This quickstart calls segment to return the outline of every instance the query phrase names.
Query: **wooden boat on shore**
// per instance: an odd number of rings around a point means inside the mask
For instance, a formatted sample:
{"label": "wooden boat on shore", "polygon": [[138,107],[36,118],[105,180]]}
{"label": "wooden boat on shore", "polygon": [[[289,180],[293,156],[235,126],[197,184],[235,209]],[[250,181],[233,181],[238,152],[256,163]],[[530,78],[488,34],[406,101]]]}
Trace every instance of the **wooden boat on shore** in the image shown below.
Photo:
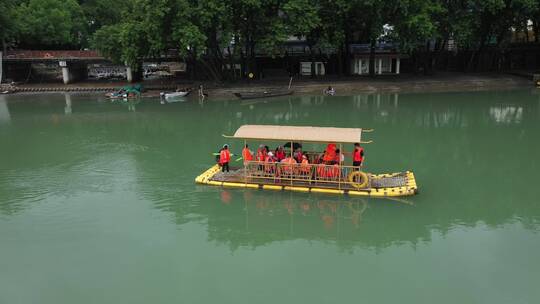
{"label": "wooden boat on shore", "polygon": [[266,91],[262,91],[254,92],[234,93],[234,95],[241,99],[255,99],[262,98],[277,97],[281,96],[292,95],[294,91],[290,90],[264,90]]}
{"label": "wooden boat on shore", "polygon": [[[231,165],[231,172],[222,173],[219,165],[215,165],[204,172],[195,179],[196,183],[217,186],[273,190],[280,190],[321,193],[376,197],[389,197],[408,196],[417,194],[418,190],[414,174],[410,171],[395,173],[375,174],[363,172],[361,167],[346,166],[338,163],[314,161],[320,153],[312,152],[304,152],[310,163],[273,162],[259,161],[244,161],[242,166],[235,167]],[[243,140],[242,148],[250,140],[261,142],[289,142],[289,147],[296,147],[300,144],[311,143],[333,145],[343,151],[343,144],[352,144],[357,143],[368,144],[372,141],[361,141],[362,132],[366,133],[374,131],[356,128],[299,127],[295,126],[256,125],[243,125],[231,136],[223,137]]]}

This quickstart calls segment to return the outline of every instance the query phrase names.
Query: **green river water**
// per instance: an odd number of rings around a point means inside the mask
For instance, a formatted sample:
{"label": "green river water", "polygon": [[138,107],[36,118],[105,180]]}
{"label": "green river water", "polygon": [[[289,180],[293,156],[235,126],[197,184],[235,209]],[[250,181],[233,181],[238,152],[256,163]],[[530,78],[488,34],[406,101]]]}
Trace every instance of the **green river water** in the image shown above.
{"label": "green river water", "polygon": [[[144,99],[136,105],[112,103],[97,95],[26,95],[0,96],[0,304],[29,303],[473,303],[540,303],[540,91],[524,90],[489,92],[361,95],[345,97],[297,96],[250,102],[230,100],[160,104],[158,99]],[[414,170],[421,194],[399,200],[371,199],[340,196],[216,188],[194,184],[194,178],[214,163],[212,154],[226,141],[220,134],[232,134],[240,125],[253,123],[374,128],[372,145],[366,145],[366,170],[374,173]],[[228,140],[237,154],[242,143]]]}

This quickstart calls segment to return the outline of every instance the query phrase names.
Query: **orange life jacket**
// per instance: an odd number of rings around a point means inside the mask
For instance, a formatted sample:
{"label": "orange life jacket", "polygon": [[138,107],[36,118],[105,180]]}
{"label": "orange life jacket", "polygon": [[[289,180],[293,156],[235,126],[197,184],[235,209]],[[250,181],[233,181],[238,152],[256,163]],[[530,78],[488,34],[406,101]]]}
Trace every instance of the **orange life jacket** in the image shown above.
{"label": "orange life jacket", "polygon": [[306,159],[302,159],[301,165],[301,169],[302,173],[306,174],[310,172],[310,170],[309,161]]}
{"label": "orange life jacket", "polygon": [[327,171],[324,165],[318,165],[316,170],[317,172],[317,176],[320,178],[326,178],[327,176]]}
{"label": "orange life jacket", "polygon": [[353,157],[353,161],[358,162],[362,162],[363,160],[363,155],[362,157],[363,149],[364,148],[360,147],[359,148],[354,150]]}
{"label": "orange life jacket", "polygon": [[300,163],[301,163],[303,159],[302,155],[303,156],[302,152],[300,151],[293,153],[295,154],[294,156],[296,157],[294,157],[297,162]]}
{"label": "orange life jacket", "polygon": [[337,152],[335,152],[337,148],[335,144],[328,144],[324,155],[323,157],[323,161],[328,162],[334,161],[336,153]]}
{"label": "orange life jacket", "polygon": [[257,161],[263,162],[264,160],[265,162],[266,156],[266,150],[264,149],[258,149],[257,152]]}
{"label": "orange life jacket", "polygon": [[285,173],[292,173],[293,168],[293,164],[296,164],[296,161],[291,157],[287,157],[289,158],[285,158],[281,163],[285,165],[282,165],[282,168]]}
{"label": "orange life jacket", "polygon": [[220,153],[220,162],[221,164],[228,163],[230,160],[230,153],[228,149],[222,149]]}
{"label": "orange life jacket", "polygon": [[253,160],[253,156],[251,152],[248,148],[244,148],[242,152],[242,156],[244,160],[244,164],[245,163],[249,161],[251,161]]}
{"label": "orange life jacket", "polygon": [[278,161],[282,161],[281,160],[285,159],[286,155],[285,157],[285,152],[283,151],[278,150],[275,155]]}

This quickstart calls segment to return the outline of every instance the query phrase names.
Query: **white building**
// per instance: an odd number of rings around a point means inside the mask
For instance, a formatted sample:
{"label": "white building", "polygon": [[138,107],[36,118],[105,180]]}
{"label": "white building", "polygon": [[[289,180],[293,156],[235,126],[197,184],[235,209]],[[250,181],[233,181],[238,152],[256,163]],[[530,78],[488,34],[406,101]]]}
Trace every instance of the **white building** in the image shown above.
{"label": "white building", "polygon": [[[300,62],[300,74],[303,76],[310,76],[312,73],[312,62],[309,62],[304,61]],[[320,61],[316,61],[315,63],[314,61],[315,69],[315,75],[320,76],[325,75],[325,67],[324,63]]]}
{"label": "white building", "polygon": [[[373,56],[374,70],[375,74],[381,75],[388,74],[400,74],[401,70],[401,59],[408,57],[400,53],[395,49],[394,45],[380,43],[376,48]],[[351,74],[356,75],[364,75],[369,74],[370,68],[370,60],[371,50],[369,44],[354,44],[350,46],[350,51],[352,55],[351,64]]]}

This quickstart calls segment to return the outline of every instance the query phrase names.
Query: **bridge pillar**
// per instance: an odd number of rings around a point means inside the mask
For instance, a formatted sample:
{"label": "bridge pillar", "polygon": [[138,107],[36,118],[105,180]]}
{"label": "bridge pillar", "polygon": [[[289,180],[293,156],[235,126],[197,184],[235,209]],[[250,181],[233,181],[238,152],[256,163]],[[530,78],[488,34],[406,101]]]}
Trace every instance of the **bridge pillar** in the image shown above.
{"label": "bridge pillar", "polygon": [[86,79],[88,75],[86,63],[69,63],[65,61],[59,61],[59,64],[62,70],[62,76],[64,84],[68,84],[72,83],[77,80],[82,80]]}
{"label": "bridge pillar", "polygon": [[60,61],[59,64],[61,68],[62,72],[62,76],[64,84],[68,84],[71,83],[72,79],[71,80],[69,68],[66,61]]}

